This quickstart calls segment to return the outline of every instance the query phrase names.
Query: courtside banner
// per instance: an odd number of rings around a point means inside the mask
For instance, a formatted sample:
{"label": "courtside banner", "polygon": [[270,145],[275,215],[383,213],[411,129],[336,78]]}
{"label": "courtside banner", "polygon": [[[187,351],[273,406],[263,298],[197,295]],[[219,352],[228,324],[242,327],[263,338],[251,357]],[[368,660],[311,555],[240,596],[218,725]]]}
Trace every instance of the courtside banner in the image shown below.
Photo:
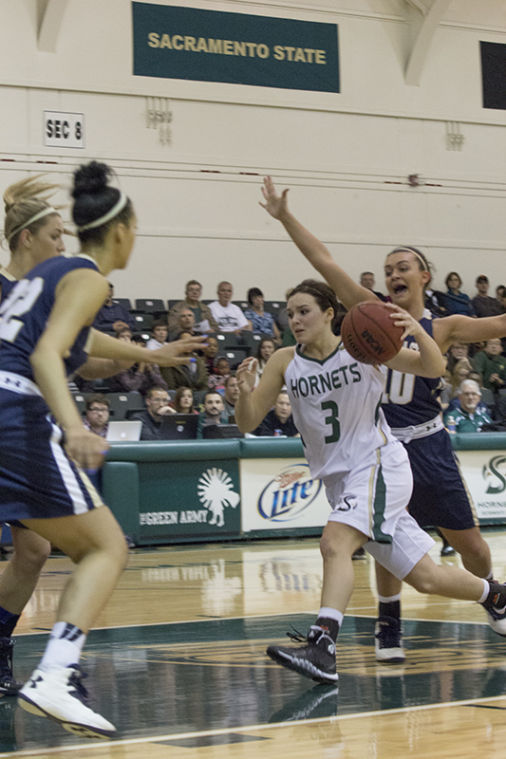
{"label": "courtside banner", "polygon": [[133,2],[133,74],[139,76],[218,82],[336,93],[340,92],[337,25],[226,12],[221,12],[137,2]]}

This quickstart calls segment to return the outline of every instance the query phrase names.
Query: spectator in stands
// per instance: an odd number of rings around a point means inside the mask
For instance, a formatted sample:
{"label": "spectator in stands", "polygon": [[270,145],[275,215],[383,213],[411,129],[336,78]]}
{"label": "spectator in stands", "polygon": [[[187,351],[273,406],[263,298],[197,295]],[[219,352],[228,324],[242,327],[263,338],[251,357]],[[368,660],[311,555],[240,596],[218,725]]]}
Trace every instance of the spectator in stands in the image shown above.
{"label": "spectator in stands", "polygon": [[449,315],[445,305],[445,294],[440,291],[432,289],[430,286],[432,279],[432,275],[424,292],[424,306],[435,316],[443,317]]}
{"label": "spectator in stands", "polygon": [[215,366],[215,362],[219,351],[219,344],[217,339],[213,336],[209,336],[206,340],[207,345],[201,351],[204,362],[208,375],[213,374]]}
{"label": "spectator in stands", "polygon": [[217,290],[218,300],[213,302],[209,305],[212,315],[218,326],[219,331],[225,333],[234,332],[237,336],[244,330],[252,331],[252,325],[239,307],[231,303],[233,292],[233,288],[231,283],[227,281],[223,281],[218,284]]}
{"label": "spectator in stands", "polygon": [[245,310],[244,315],[252,324],[252,329],[254,334],[259,334],[268,336],[275,340],[276,344],[280,344],[281,338],[279,330],[275,322],[273,315],[264,310],[264,296],[261,290],[257,287],[251,287],[247,293],[248,309]]}
{"label": "spectator in stands", "polygon": [[459,342],[451,345],[447,353],[447,367],[450,372],[452,372],[457,362],[465,358],[468,359],[469,357],[469,348],[468,344]]}
{"label": "spectator in stands", "polygon": [[150,339],[146,342],[146,348],[150,350],[156,350],[162,347],[168,342],[168,332],[169,332],[167,323],[165,319],[158,319],[153,322]]}
{"label": "spectator in stands", "polygon": [[110,416],[110,402],[105,394],[98,393],[88,396],[85,405],[85,413],[83,421],[83,426],[101,437],[106,438]]}
{"label": "spectator in stands", "polygon": [[254,430],[253,434],[257,436],[282,436],[291,437],[298,436],[298,431],[293,420],[290,400],[288,394],[285,390],[281,390],[277,397],[275,405],[268,413],[259,426]]}
{"label": "spectator in stands", "polygon": [[223,399],[221,395],[215,390],[210,389],[205,393],[203,405],[204,409],[199,415],[197,438],[202,438],[202,431],[205,426],[224,424],[228,423],[228,417],[225,413]]}
{"label": "spectator in stands", "polygon": [[479,432],[484,424],[490,424],[492,420],[488,414],[485,405],[480,403],[481,395],[481,390],[479,384],[473,380],[466,379],[461,384],[458,390],[458,404],[453,408],[449,408],[443,415],[444,422],[449,432],[467,433],[470,432]]}
{"label": "spectator in stands", "polygon": [[477,277],[476,282],[477,295],[472,300],[472,304],[474,308],[475,312],[478,317],[484,317],[500,315],[502,312],[501,306],[496,298],[488,297],[489,281],[486,275],[481,275]]}
{"label": "spectator in stands", "polygon": [[231,371],[230,363],[227,358],[222,356],[216,359],[215,366],[213,373],[208,376],[208,387],[211,389],[215,389],[224,393],[224,386],[226,377],[230,375]]}
{"label": "spectator in stands", "polygon": [[257,376],[256,385],[258,385],[266,364],[271,355],[275,352],[276,348],[274,341],[270,338],[264,337],[259,343],[256,355],[257,363],[257,369],[256,367]]}
{"label": "spectator in stands", "polygon": [[[206,389],[208,386],[208,376],[204,361],[197,353],[191,353],[192,358],[189,365],[182,365],[162,368],[161,373],[169,390],[174,390],[181,386],[190,387],[193,391]],[[181,332],[176,339],[182,339],[186,337],[191,337],[191,332]]]}
{"label": "spectator in stands", "polygon": [[232,416],[234,418],[230,421],[235,421],[235,405],[239,397],[240,392],[237,378],[234,375],[230,374],[224,379],[224,392],[223,399],[225,412],[230,420]]}
{"label": "spectator in stands", "polygon": [[506,289],[505,285],[498,285],[496,288],[496,298],[502,305],[502,300],[503,298],[506,294]]}
{"label": "spectator in stands", "polygon": [[[135,363],[130,367],[107,379],[107,384],[111,392],[124,392],[137,391],[144,395],[153,387],[158,386],[166,390],[168,389],[164,379],[163,378],[159,366],[155,364],[139,363]],[[128,342],[135,341],[129,328],[121,328],[117,334],[118,339]]]}
{"label": "spectator in stands", "polygon": [[194,331],[201,334],[218,331],[218,326],[208,306],[200,301],[202,290],[202,284],[196,280],[191,280],[186,283],[185,290],[185,300],[176,303],[169,311],[168,320],[169,330],[175,333],[178,329],[178,318],[181,310],[188,308],[194,313]]}
{"label": "spectator in stands", "polygon": [[444,298],[444,302],[448,315],[455,314],[461,314],[469,316],[475,316],[474,309],[471,300],[467,294],[461,292],[462,282],[460,275],[456,272],[452,271],[446,276],[445,283],[447,288],[447,292]]}
{"label": "spectator in stands", "polygon": [[146,410],[135,414],[133,418],[142,421],[142,426],[140,440],[164,440],[162,429],[163,418],[167,415],[176,413],[170,404],[169,394],[163,386],[154,386],[148,390],[145,399]]}
{"label": "spectator in stands", "polygon": [[469,374],[473,369],[473,367],[469,359],[463,358],[455,363],[450,379],[451,388],[450,397],[450,401],[457,396],[458,390],[463,380],[468,378]]}
{"label": "spectator in stands", "polygon": [[373,273],[369,271],[365,271],[360,274],[360,284],[364,287],[372,292],[381,300],[386,301],[387,297],[381,293],[374,290],[375,284],[375,277]]}
{"label": "spectator in stands", "polygon": [[194,398],[192,389],[189,387],[179,386],[176,391],[173,399],[171,405],[176,413],[183,414],[195,414],[199,413],[194,407]]}
{"label": "spectator in stands", "polygon": [[484,350],[480,351],[474,355],[472,360],[475,370],[480,373],[484,387],[496,391],[505,387],[506,379],[506,358],[502,353],[502,344],[500,338],[494,338],[486,341]]}
{"label": "spectator in stands", "polygon": [[100,394],[94,394],[86,399],[85,416],[83,420],[83,426],[87,429],[105,439],[107,435],[110,413],[110,403],[106,395]]}
{"label": "spectator in stands", "polygon": [[187,308],[180,309],[177,319],[177,322],[175,330],[169,332],[169,341],[177,340],[179,336],[182,332],[188,333],[192,336],[196,334],[195,329],[195,318],[191,309]]}
{"label": "spectator in stands", "polygon": [[93,325],[97,330],[108,332],[116,332],[121,328],[126,326],[133,330],[135,327],[135,321],[131,315],[122,305],[113,302],[114,288],[111,282],[109,284],[109,293],[103,305],[96,315]]}

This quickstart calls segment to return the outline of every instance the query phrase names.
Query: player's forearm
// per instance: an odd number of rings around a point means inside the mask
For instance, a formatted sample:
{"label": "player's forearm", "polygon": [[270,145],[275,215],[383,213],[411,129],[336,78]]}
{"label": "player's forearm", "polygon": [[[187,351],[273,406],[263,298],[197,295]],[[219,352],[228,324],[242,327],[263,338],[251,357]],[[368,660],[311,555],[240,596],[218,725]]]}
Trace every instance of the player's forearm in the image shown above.
{"label": "player's forearm", "polygon": [[129,368],[134,362],[130,359],[126,361],[120,361],[111,359],[90,357],[78,370],[77,374],[84,379],[91,380],[111,377]]}
{"label": "player's forearm", "polygon": [[242,433],[250,432],[258,426],[262,420],[263,416],[260,410],[256,409],[253,401],[254,392],[249,391],[242,391],[235,405],[234,413],[237,424]]}
{"label": "player's forearm", "polygon": [[416,373],[426,377],[435,378],[442,376],[446,368],[446,361],[439,348],[432,338],[423,330],[415,336],[419,349],[419,355],[415,357],[418,358],[420,363],[420,368]]}
{"label": "player's forearm", "polygon": [[359,302],[372,299],[376,300],[376,296],[370,291],[354,282],[350,276],[336,263],[326,246],[299,222],[288,210],[280,220],[293,241],[305,257],[311,264],[325,279],[336,294],[339,300],[348,308]]}
{"label": "player's forearm", "polygon": [[147,363],[156,363],[154,352],[140,346],[110,336],[93,329],[89,351],[90,358],[107,359],[114,361],[125,362],[128,365],[121,368],[127,368],[134,363],[146,362]]}

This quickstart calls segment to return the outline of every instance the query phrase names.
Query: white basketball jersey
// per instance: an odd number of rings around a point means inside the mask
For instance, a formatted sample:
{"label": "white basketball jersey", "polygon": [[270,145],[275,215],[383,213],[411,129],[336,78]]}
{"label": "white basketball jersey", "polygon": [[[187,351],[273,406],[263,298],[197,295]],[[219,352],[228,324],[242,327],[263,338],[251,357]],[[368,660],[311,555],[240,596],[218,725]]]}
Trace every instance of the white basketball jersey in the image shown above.
{"label": "white basketball jersey", "polygon": [[386,378],[386,367],[378,368],[358,362],[341,345],[324,361],[303,356],[300,345],[296,347],[293,360],[288,364],[285,374],[286,386],[290,397],[295,424],[301,435],[312,476],[321,478],[340,472],[346,472],[367,461],[377,449],[389,443],[396,443],[385,420],[380,404]]}

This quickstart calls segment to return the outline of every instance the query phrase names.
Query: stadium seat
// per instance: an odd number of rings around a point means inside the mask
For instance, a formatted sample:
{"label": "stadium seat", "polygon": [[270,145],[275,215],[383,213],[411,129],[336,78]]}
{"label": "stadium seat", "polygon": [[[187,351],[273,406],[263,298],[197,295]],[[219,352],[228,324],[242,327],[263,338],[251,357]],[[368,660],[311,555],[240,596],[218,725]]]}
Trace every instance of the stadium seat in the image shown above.
{"label": "stadium seat", "polygon": [[129,311],[131,310],[132,306],[131,307],[131,302],[129,298],[113,298],[113,303],[121,305],[124,308]]}
{"label": "stadium seat", "polygon": [[151,329],[154,319],[153,314],[143,313],[144,314],[138,313],[132,315],[135,322],[135,332],[143,332],[148,331]]}
{"label": "stadium seat", "polygon": [[84,414],[86,407],[86,397],[81,393],[73,393],[73,395],[72,396],[75,402],[79,412],[82,416]]}
{"label": "stadium seat", "polygon": [[167,309],[165,307],[164,301],[161,299],[135,299],[135,311],[145,314],[162,314],[166,313]]}
{"label": "stadium seat", "polygon": [[247,347],[239,347],[227,348],[224,354],[228,360],[232,369],[235,369],[245,358],[249,356],[249,352]]}
{"label": "stadium seat", "polygon": [[125,392],[115,392],[107,394],[107,398],[110,404],[110,417],[115,421],[121,421],[127,418],[129,407],[129,393]]}
{"label": "stadium seat", "polygon": [[231,332],[229,333],[218,333],[215,335],[219,345],[220,353],[227,348],[234,348],[242,341],[235,333]]}

